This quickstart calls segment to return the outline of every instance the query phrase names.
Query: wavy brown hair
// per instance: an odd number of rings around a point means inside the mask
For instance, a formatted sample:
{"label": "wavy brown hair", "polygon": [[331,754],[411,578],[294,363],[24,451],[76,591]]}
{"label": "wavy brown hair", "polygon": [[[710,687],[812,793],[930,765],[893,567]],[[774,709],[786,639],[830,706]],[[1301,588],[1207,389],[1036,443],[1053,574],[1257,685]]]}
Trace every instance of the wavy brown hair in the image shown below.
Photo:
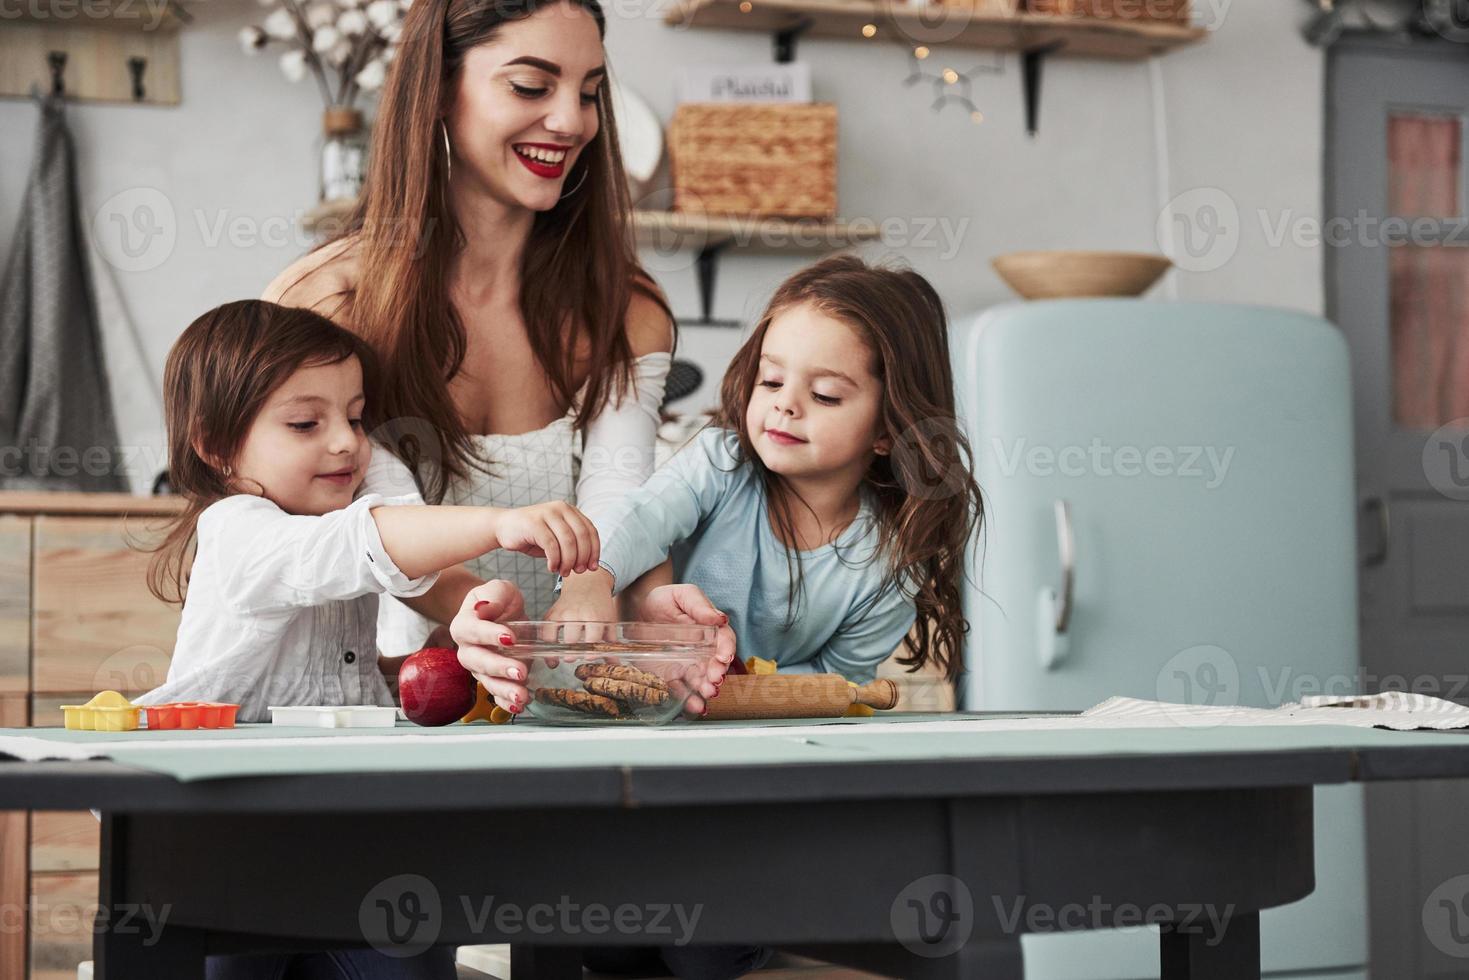
{"label": "wavy brown hair", "polygon": [[[933,661],[951,682],[960,675],[964,637],[970,628],[961,611],[966,549],[983,523],[983,497],[972,473],[972,452],[957,420],[946,316],[941,299],[924,277],[910,270],[870,266],[853,255],[838,255],[815,263],[786,280],[776,291],[751,335],[736,354],[722,382],[720,410],[715,423],[738,433],[740,464],[752,466],[761,482],[778,530],[785,541],[796,541],[792,508],[793,489],[762,463],[744,422],[757,380],[764,338],[773,320],[783,312],[806,304],[856,330],[872,357],[872,369],[882,388],[880,427],[893,443],[891,453],[876,455],[863,481],[875,496],[879,559],[886,564],[885,588],[901,588],[911,596],[917,611],[916,629],[905,639],[906,654],[897,661],[914,672]],[[786,547],[792,567],[792,610],[797,602],[801,579],[799,551]]]}
{"label": "wavy brown hair", "polygon": [[185,500],[185,510],[162,529],[166,535],[154,548],[148,572],[148,589],[164,603],[182,603],[187,589],[187,575],[200,514],[214,503],[243,490],[228,473],[266,399],[302,367],[339,363],[355,356],[361,364],[365,396],[364,425],[377,417],[377,372],[374,352],[361,338],[313,311],[254,300],[224,304],[200,316],[183,332],[170,351],[164,369],[164,408],[167,430],[169,483]]}
{"label": "wavy brown hair", "polygon": [[[448,296],[448,273],[466,238],[452,211],[448,192],[449,158],[440,133],[440,119],[452,101],[467,51],[494,38],[504,24],[564,2],[588,11],[605,38],[605,19],[598,0],[416,0],[409,10],[374,122],[368,175],[362,197],[337,234],[319,247],[357,235],[361,270],[355,287],[342,293],[336,313],[374,347],[385,367],[382,418],[409,421],[404,428],[438,442],[428,447],[403,432],[375,433],[418,474],[428,501],[441,502],[449,482],[483,463],[445,384],[461,370],[467,347],[466,328]],[[623,397],[631,383],[632,351],[624,325],[633,291],[648,295],[673,319],[667,303],[640,266],[631,232],[631,203],[607,86],[598,88],[599,133],[583,148],[565,186],[576,188],[551,209],[536,213],[522,257],[520,307],[532,350],[563,404],[574,402],[577,331],[589,338],[591,367],[577,429],[584,430],[612,394]]]}

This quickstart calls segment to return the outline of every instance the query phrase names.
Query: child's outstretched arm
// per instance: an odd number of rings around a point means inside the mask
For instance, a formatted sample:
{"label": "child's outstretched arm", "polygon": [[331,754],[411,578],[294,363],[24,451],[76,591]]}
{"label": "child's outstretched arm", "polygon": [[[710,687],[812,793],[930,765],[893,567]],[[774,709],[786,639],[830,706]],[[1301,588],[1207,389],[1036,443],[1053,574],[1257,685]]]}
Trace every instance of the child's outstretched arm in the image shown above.
{"label": "child's outstretched arm", "polygon": [[246,613],[315,605],[376,592],[411,598],[430,589],[436,572],[500,547],[546,557],[554,570],[595,567],[598,553],[595,530],[587,519],[566,504],[545,504],[513,510],[475,507],[445,508],[393,503],[373,493],[340,510],[319,516],[288,515],[267,499],[240,494],[214,505],[199,518],[200,549],[222,554],[222,595],[238,611]]}
{"label": "child's outstretched arm", "polygon": [[492,550],[509,550],[546,559],[550,572],[565,575],[597,568],[600,551],[597,531],[591,521],[569,504],[557,501],[513,509],[475,506],[382,506],[371,511],[385,550],[403,573],[414,578],[466,562]]}
{"label": "child's outstretched arm", "polygon": [[714,512],[741,473],[728,443],[732,436],[727,430],[711,427],[704,430],[636,490],[626,494],[621,505],[596,522],[602,539],[600,567],[611,576],[613,591],[620,592],[646,572],[664,562],[674,544],[693,535],[707,516]]}
{"label": "child's outstretched arm", "polygon": [[620,501],[595,520],[601,539],[599,563],[578,579],[575,592],[579,598],[598,591],[603,596],[620,593],[646,572],[665,562],[673,545],[692,535],[724,498],[740,471],[728,444],[731,434],[726,430],[710,427],[702,431],[639,488],[627,492]]}

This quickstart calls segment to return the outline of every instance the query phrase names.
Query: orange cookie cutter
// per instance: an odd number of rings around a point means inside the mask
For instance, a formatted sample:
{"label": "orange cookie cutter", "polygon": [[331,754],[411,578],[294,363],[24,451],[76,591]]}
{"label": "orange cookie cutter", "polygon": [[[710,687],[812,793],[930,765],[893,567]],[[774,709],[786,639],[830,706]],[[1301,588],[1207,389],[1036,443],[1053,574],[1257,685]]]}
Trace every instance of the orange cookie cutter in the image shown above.
{"label": "orange cookie cutter", "polygon": [[240,706],[236,704],[209,702],[175,702],[142,706],[146,721],[146,727],[150,730],[185,730],[231,728],[235,727],[236,715]]}

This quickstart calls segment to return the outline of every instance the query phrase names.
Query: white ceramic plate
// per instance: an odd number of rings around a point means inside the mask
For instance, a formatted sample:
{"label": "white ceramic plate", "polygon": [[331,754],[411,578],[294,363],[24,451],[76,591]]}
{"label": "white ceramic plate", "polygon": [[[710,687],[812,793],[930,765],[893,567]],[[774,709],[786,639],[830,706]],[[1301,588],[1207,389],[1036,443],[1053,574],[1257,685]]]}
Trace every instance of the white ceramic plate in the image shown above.
{"label": "white ceramic plate", "polygon": [[609,80],[614,115],[616,120],[619,141],[626,171],[631,180],[641,184],[651,180],[658,168],[663,152],[663,130],[657,116],[648,104],[629,88]]}

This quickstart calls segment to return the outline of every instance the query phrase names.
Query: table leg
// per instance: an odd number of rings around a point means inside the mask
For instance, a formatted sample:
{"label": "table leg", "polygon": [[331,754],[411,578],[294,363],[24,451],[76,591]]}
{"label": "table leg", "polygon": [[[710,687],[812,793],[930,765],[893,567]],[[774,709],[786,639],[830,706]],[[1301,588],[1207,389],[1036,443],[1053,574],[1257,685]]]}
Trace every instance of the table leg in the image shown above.
{"label": "table leg", "polygon": [[577,947],[536,946],[516,943],[511,945],[511,980],[581,980],[583,974],[581,949]]}
{"label": "table leg", "polygon": [[104,929],[94,937],[94,977],[98,980],[134,980],[145,977],[149,980],[202,980],[205,976],[205,955],[204,934],[197,930],[168,926],[155,936],[144,929],[140,931]]}
{"label": "table leg", "polygon": [[168,908],[155,908],[128,901],[125,886],[128,832],[127,817],[104,812],[102,820],[99,884],[99,907],[94,935],[94,977],[98,980],[134,980],[145,977],[151,980],[202,980],[205,976],[205,935],[202,931],[168,924]]}
{"label": "table leg", "polygon": [[1259,916],[1257,912],[1233,914],[1222,922],[1218,930],[1208,921],[1163,926],[1160,931],[1161,965],[1161,980],[1259,980],[1261,974]]}

